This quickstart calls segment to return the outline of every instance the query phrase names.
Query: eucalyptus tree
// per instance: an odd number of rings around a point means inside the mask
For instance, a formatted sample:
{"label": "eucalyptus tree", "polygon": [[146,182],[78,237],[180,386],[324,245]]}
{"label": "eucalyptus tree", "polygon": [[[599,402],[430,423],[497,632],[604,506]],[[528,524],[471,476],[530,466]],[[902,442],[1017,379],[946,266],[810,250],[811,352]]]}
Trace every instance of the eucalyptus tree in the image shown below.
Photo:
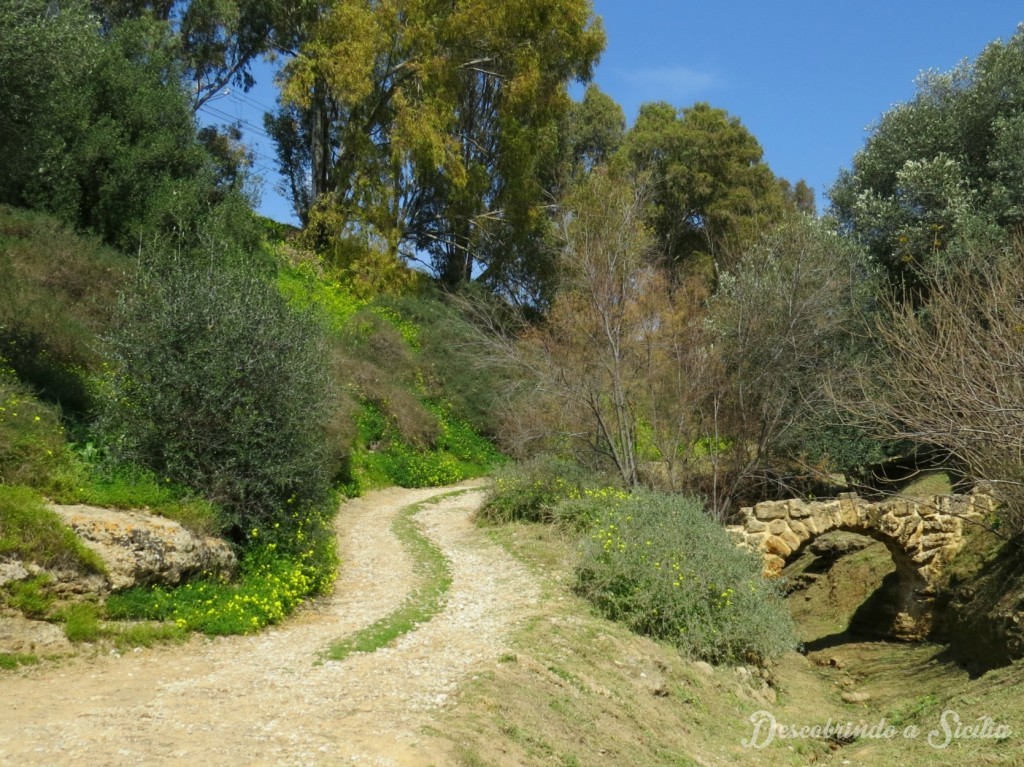
{"label": "eucalyptus tree", "polygon": [[233,85],[247,91],[256,83],[250,69],[259,56],[293,52],[306,24],[315,18],[319,5],[309,0],[92,0],[92,5],[109,30],[131,19],[147,17],[166,24],[173,32],[182,75],[189,88],[193,109],[197,110],[227,86]]}
{"label": "eucalyptus tree", "polygon": [[283,74],[283,107],[267,122],[277,142],[281,166],[292,185],[295,207],[323,246],[354,239],[377,250],[426,261],[444,284],[452,287],[476,277],[497,287],[521,278],[527,282],[535,269],[522,264],[546,258],[533,236],[546,227],[542,174],[557,157],[560,122],[571,104],[566,87],[574,80],[587,80],[604,44],[604,34],[588,0],[478,0],[456,3],[402,0],[333,0],[311,28]]}

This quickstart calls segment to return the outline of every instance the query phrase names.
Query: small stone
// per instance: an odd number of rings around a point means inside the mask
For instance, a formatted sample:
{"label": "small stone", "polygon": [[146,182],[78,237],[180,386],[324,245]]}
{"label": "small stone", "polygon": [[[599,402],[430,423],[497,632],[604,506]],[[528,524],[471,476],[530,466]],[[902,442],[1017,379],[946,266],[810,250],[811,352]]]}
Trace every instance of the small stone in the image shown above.
{"label": "small stone", "polygon": [[847,692],[842,694],[841,698],[845,703],[856,704],[864,703],[871,698],[870,694],[865,692],[859,691],[861,692]]}
{"label": "small stone", "polygon": [[715,670],[712,665],[704,661],[697,661],[692,664],[695,670],[699,672],[703,676],[710,678],[714,676]]}

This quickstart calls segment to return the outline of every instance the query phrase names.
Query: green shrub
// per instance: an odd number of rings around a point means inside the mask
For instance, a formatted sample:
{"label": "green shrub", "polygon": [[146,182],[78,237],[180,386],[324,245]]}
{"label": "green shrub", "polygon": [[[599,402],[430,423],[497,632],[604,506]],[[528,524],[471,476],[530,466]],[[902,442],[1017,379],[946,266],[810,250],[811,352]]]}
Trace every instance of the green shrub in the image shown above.
{"label": "green shrub", "polygon": [[[495,480],[480,511],[481,517],[494,522],[526,521],[533,522],[556,522],[557,509],[564,501],[583,499],[587,490],[596,491],[603,485],[596,476],[588,472],[575,462],[550,455],[539,455],[522,462],[508,464],[495,471]],[[567,520],[578,507],[572,506],[563,510],[559,518]]]}
{"label": "green shrub", "polygon": [[60,568],[75,568],[80,570],[101,573],[105,571],[104,564],[97,554],[84,546],[69,528],[63,524],[57,514],[46,507],[41,497],[30,488],[0,485],[0,556],[12,554],[27,562],[33,562],[45,567]]}
{"label": "green shrub", "polygon": [[147,467],[158,475],[196,490],[218,506],[237,535],[255,526],[268,527],[299,510],[320,508],[330,496],[326,427],[331,407],[326,349],[320,327],[311,316],[295,312],[250,261],[193,253],[188,256],[158,253],[150,256],[120,308],[116,331],[110,341],[115,368],[107,389],[100,425],[117,460]]}
{"label": "green shrub", "polygon": [[623,622],[633,631],[669,641],[698,658],[714,662],[762,663],[796,646],[793,624],[776,586],[761,576],[761,558],[736,546],[725,531],[705,514],[699,500],[644,491],[622,499],[594,501],[599,519],[587,541],[577,571],[576,589],[610,619]]}

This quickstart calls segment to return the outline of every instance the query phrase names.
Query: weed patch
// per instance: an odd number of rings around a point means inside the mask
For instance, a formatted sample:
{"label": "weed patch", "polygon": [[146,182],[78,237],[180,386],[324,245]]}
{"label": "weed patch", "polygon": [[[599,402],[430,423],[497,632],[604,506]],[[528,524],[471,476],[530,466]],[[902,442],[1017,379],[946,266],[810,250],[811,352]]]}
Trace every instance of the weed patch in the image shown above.
{"label": "weed patch", "polygon": [[88,602],[81,602],[69,605],[57,613],[56,618],[64,623],[65,634],[71,642],[94,642],[104,634],[99,620],[100,608],[95,604]]}
{"label": "weed patch", "polygon": [[5,602],[10,607],[20,611],[28,617],[43,618],[48,614],[56,598],[49,589],[52,580],[44,574],[23,580],[12,582],[6,586]]}

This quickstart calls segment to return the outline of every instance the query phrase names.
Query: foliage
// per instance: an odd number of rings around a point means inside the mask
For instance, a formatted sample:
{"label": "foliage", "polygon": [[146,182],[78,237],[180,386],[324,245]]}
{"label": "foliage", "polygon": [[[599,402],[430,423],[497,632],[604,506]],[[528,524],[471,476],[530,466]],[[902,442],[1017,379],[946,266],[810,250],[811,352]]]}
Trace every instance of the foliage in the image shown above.
{"label": "foliage", "polygon": [[1024,108],[1024,77],[1024,31],[1019,31],[1006,42],[991,42],[974,61],[967,61],[947,73],[927,72],[919,77],[915,99],[890,109],[875,126],[864,148],[854,157],[851,169],[843,172],[831,191],[833,207],[845,230],[863,243],[897,288],[902,284],[919,290],[922,286],[921,268],[933,261],[959,258],[961,240],[982,238],[1003,245],[1008,234],[1024,224]]}
{"label": "foliage", "polygon": [[1003,529],[1013,534],[1024,530],[1024,476],[1020,461],[1024,431],[1024,390],[1019,372],[1024,364],[1024,309],[1019,298],[1024,290],[1024,251],[1018,248],[993,252],[988,249],[970,254],[955,264],[923,273],[924,298],[917,307],[891,296],[885,299],[874,328],[880,346],[871,364],[852,371],[843,399],[850,421],[880,438],[909,440],[939,447],[970,479],[991,481],[1005,502],[1000,512]]}
{"label": "foliage", "polygon": [[[411,553],[414,563],[414,568],[422,583],[403,603],[398,609],[378,621],[331,645],[328,655],[330,659],[340,661],[355,652],[372,652],[389,644],[401,636],[415,629],[418,625],[429,621],[443,608],[452,582],[450,563],[439,547],[421,533],[416,525],[414,517],[426,504],[422,503],[405,508],[395,519],[392,528],[396,536]],[[452,494],[432,498],[428,503],[433,503]]]}
{"label": "foliage", "polygon": [[728,513],[741,493],[760,494],[779,486],[792,493],[791,476],[813,471],[808,459],[821,457],[818,441],[822,429],[839,421],[826,393],[829,376],[839,377],[857,361],[860,351],[856,337],[860,315],[872,300],[858,249],[829,230],[826,224],[801,216],[789,220],[749,250],[731,273],[722,276],[720,290],[711,302],[710,323],[722,370],[714,391],[712,437],[729,439],[729,448],[710,453],[714,485],[707,490],[712,507],[720,514]]}
{"label": "foliage", "polygon": [[31,386],[36,394],[46,401],[59,404],[64,414],[82,418],[93,404],[88,377],[102,370],[102,355],[97,335],[109,328],[117,293],[130,263],[123,257],[88,238],[73,234],[67,226],[50,216],[0,205],[0,352],[20,380]]}
{"label": "foliage", "polygon": [[622,622],[635,631],[669,641],[697,657],[714,662],[761,663],[796,647],[792,622],[776,586],[762,578],[760,557],[738,548],[724,530],[703,513],[702,504],[694,499],[639,491],[627,498],[610,502],[607,498],[595,503],[596,528],[586,543],[577,572],[577,590],[592,602],[608,618]]}
{"label": "foliage", "polygon": [[[53,12],[44,0],[16,0],[0,18],[0,56],[5,72],[0,100],[6,106],[1,135],[10,136],[0,169],[0,201],[48,210],[60,218],[125,249],[138,249],[144,232],[190,233],[211,203],[224,195],[216,186],[215,163],[199,142],[167,26],[142,17],[102,32],[82,1],[63,4]],[[40,62],[55,61],[55,76],[39,86]]]}
{"label": "foliage", "polygon": [[137,0],[93,0],[93,5],[101,14],[106,25],[115,27],[140,17],[151,17],[168,25],[174,31],[176,56],[180,62],[183,78],[192,88],[192,107],[197,109],[230,84],[247,91],[256,83],[249,70],[257,57],[275,50],[289,50],[309,7],[304,4],[261,0],[222,0],[218,2],[199,0],[164,0],[154,3]]}
{"label": "foliage", "polygon": [[236,583],[229,584],[210,580],[194,581],[174,589],[152,588],[137,588],[111,595],[106,602],[106,614],[115,620],[128,618],[173,621],[179,629],[200,631],[211,635],[249,634],[281,621],[308,597],[323,592],[333,580],[336,563],[333,552],[310,548],[298,555],[284,554],[275,542],[251,546],[242,561],[240,575]]}
{"label": "foliage", "polygon": [[570,108],[563,132],[568,151],[571,175],[590,171],[607,163],[622,144],[626,133],[626,119],[622,108],[595,84],[587,85],[582,102],[574,102]]}
{"label": "foliage", "polygon": [[762,157],[762,148],[754,136],[733,115],[702,102],[678,111],[666,102],[642,104],[638,118],[626,137],[618,160],[637,172],[651,174],[651,192],[645,214],[669,262],[707,277],[709,266],[731,266],[738,254],[765,229],[779,220],[788,205],[778,181]]}
{"label": "foliage", "polygon": [[[427,402],[426,407],[436,420],[438,432],[434,446],[410,445],[396,432],[393,424],[371,405],[364,405],[360,418],[361,441],[364,447],[357,450],[354,459],[356,479],[366,486],[390,483],[403,487],[428,487],[452,484],[471,477],[481,476],[502,460],[502,456],[492,444],[476,432],[471,425],[453,415],[447,405]],[[373,449],[366,449],[365,445],[374,445]]]}
{"label": "foliage", "polygon": [[479,513],[482,519],[503,523],[516,521],[531,522],[551,522],[557,519],[565,501],[591,498],[602,487],[598,477],[583,469],[578,463],[552,455],[538,455],[524,461],[506,464],[494,473],[494,482]]}
{"label": "foliage", "polygon": [[591,173],[567,204],[564,225],[564,246],[560,256],[561,286],[544,323],[522,328],[518,338],[493,333],[485,353],[498,365],[509,369],[512,382],[522,382],[510,401],[505,428],[514,451],[522,453],[542,447],[570,453],[593,469],[614,471],[625,486],[637,486],[642,480],[641,451],[654,451],[673,477],[680,463],[690,459],[686,449],[701,435],[699,414],[712,358],[702,350],[703,327],[697,314],[700,294],[687,284],[672,281],[655,255],[653,236],[644,224],[644,195],[625,180],[602,170]]}
{"label": "foliage", "polygon": [[[523,0],[438,6],[412,5],[394,0],[370,4],[357,0],[337,0],[316,20],[285,70],[284,109],[266,124],[278,143],[282,171],[297,192],[296,205],[313,204],[302,215],[325,243],[356,236],[374,249],[392,254],[428,253],[435,272],[448,287],[471,279],[478,257],[485,263],[483,279],[498,286],[520,257],[539,255],[524,233],[534,233],[542,216],[538,173],[555,149],[558,122],[568,107],[567,82],[588,78],[605,39],[588,0]],[[294,163],[310,164],[299,171]]]}
{"label": "foliage", "polygon": [[106,567],[96,553],[85,547],[69,528],[64,525],[56,513],[47,508],[40,496],[30,488],[0,484],[0,556],[12,554],[25,561],[35,563],[44,567],[77,569],[85,572],[104,573]]}
{"label": "foliage", "polygon": [[101,424],[115,458],[152,469],[158,475],[197,490],[223,510],[225,523],[238,531],[275,521],[294,509],[315,509],[328,499],[325,428],[329,410],[329,389],[321,330],[311,317],[295,313],[249,261],[215,260],[212,255],[196,253],[185,256],[155,253],[145,262],[120,308],[117,329],[109,343],[115,367],[109,381]]}

